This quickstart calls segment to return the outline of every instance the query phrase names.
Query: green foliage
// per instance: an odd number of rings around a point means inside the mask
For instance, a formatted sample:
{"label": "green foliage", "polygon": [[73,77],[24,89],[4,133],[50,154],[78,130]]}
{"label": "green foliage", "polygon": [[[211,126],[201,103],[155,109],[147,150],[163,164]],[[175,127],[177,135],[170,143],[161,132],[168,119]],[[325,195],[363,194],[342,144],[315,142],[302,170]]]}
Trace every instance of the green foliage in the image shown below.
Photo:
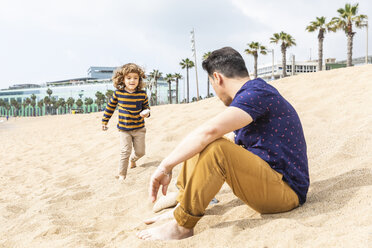
{"label": "green foliage", "polygon": [[191,68],[195,66],[193,61],[188,58],[184,59],[180,62],[180,64],[182,69],[186,69],[184,68],[188,69]]}
{"label": "green foliage", "polygon": [[49,87],[47,90],[48,91],[46,91],[49,97],[50,98],[53,92]]}
{"label": "green foliage", "polygon": [[81,99],[77,99],[79,100],[76,100],[76,105],[79,107],[77,108],[81,108],[82,104],[83,106],[83,101]]}

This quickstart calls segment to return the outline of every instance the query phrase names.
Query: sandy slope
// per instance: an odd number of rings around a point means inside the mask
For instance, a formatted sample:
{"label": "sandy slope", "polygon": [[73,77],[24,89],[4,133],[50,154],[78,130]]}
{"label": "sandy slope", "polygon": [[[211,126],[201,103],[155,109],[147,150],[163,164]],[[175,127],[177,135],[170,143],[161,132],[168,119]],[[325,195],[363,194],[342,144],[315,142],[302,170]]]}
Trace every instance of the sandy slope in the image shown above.
{"label": "sandy slope", "polygon": [[[117,116],[113,116],[107,133],[100,131],[101,113],[14,119],[0,123],[0,247],[200,247],[367,247],[372,245],[372,99],[372,65],[295,76],[276,81],[274,85],[295,107],[301,118],[307,140],[311,182],[307,204],[289,213],[270,215],[258,215],[234,196],[225,184],[217,196],[221,203],[208,208],[205,216],[196,227],[196,236],[185,240],[168,242],[147,242],[136,239],[135,232],[147,227],[140,220],[153,215],[151,211],[152,206],[147,197],[148,179],[155,167],[180,140],[184,135],[200,123],[215,115],[225,108],[216,98],[186,105],[157,106],[152,109],[152,116],[147,122],[147,155],[139,161],[140,166],[130,171],[126,182],[121,184],[114,178],[119,158],[118,145],[118,132],[115,127]],[[176,190],[173,184],[170,190]]]}

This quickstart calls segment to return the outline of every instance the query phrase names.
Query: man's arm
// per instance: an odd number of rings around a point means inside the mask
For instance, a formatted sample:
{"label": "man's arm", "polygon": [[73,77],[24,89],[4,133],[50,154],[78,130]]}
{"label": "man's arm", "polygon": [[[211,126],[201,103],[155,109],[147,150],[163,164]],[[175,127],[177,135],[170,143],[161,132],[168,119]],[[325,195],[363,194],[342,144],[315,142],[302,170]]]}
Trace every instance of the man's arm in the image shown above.
{"label": "man's arm", "polygon": [[234,131],[243,127],[251,123],[252,119],[250,115],[244,111],[238,108],[234,107],[229,107],[221,113],[208,121],[193,131],[179,143],[179,144],[160,164],[165,170],[167,172],[171,171],[174,166],[192,157],[203,150],[206,146],[227,133]]}
{"label": "man's arm", "polygon": [[221,113],[199,127],[183,139],[178,145],[160,164],[154,173],[151,178],[150,187],[149,191],[152,202],[156,200],[158,191],[161,184],[163,194],[165,195],[171,179],[171,172],[174,166],[190,158],[199,153],[208,145],[225,134],[241,128],[249,124],[253,121],[252,117],[244,111],[235,107],[229,107]]}

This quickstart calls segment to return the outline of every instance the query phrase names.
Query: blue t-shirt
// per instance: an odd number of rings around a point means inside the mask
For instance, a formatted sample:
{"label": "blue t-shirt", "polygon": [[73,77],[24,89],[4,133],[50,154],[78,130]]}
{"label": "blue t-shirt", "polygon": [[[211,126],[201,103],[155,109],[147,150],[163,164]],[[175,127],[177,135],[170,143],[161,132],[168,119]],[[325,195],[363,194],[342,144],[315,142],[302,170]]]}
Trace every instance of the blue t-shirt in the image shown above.
{"label": "blue t-shirt", "polygon": [[305,140],[301,123],[299,118],[295,110],[280,94],[274,87],[268,84],[263,80],[259,78],[245,83],[235,96],[230,106],[237,107],[248,113],[252,117],[253,122],[246,126],[238,130],[234,131],[235,135],[235,143],[242,146],[249,151],[255,154],[264,160],[276,171],[283,175],[283,179],[298,195],[300,204],[305,203],[309,184],[308,162],[307,157]]}

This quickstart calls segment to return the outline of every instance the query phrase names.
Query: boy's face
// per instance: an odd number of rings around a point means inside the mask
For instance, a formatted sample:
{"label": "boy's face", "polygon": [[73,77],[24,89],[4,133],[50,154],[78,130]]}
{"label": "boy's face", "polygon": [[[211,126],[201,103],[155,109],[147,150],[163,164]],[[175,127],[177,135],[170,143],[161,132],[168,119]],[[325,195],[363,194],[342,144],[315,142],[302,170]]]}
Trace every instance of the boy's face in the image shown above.
{"label": "boy's face", "polygon": [[139,75],[136,73],[128,73],[124,78],[125,89],[131,91],[135,91],[139,83]]}

